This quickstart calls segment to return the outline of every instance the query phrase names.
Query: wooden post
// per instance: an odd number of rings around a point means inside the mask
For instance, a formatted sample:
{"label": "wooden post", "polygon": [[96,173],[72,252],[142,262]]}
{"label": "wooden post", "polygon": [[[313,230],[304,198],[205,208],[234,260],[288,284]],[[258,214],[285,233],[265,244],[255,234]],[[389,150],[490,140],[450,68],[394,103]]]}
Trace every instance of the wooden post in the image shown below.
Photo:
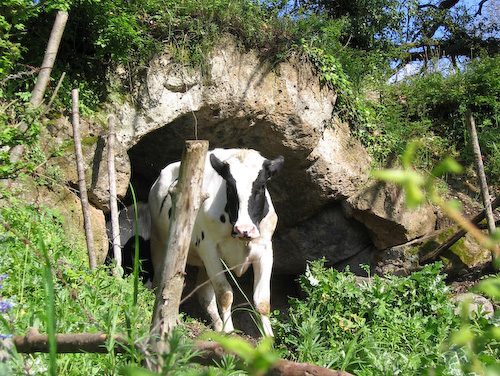
{"label": "wooden post", "polygon": [[113,274],[118,277],[119,275],[118,268],[122,266],[122,254],[120,236],[119,222],[117,201],[116,188],[115,165],[114,145],[115,139],[115,115],[110,115],[107,120],[108,126],[108,166],[109,188],[109,198],[111,217],[111,233],[113,248],[113,253],[116,264]]}
{"label": "wooden post", "polygon": [[472,147],[473,149],[475,162],[479,179],[480,187],[481,190],[483,203],[485,210],[489,233],[491,236],[495,229],[495,221],[493,215],[491,204],[491,199],[489,193],[486,177],[485,175],[481,152],[478,140],[477,135],[474,118],[470,109],[467,109],[466,120],[467,125],[470,135]]}
{"label": "wooden post", "polygon": [[160,372],[162,367],[161,355],[169,349],[165,341],[167,336],[178,323],[179,307],[184,281],[185,267],[192,233],[197,213],[203,201],[202,192],[202,185],[205,160],[208,149],[208,141],[186,141],[181,163],[177,185],[171,190],[172,206],[172,214],[169,233],[158,278],[159,284],[157,289],[150,334],[152,350],[159,354],[157,365],[149,365],[149,368]]}
{"label": "wooden post", "polygon": [[93,233],[92,231],[89,207],[85,177],[83,157],[81,146],[81,139],[79,125],[79,115],[78,104],[79,100],[78,95],[78,89],[72,89],[72,115],[73,135],[75,147],[75,152],[77,167],[78,180],[81,204],[82,208],[87,247],[89,259],[89,265],[91,270],[93,270],[97,267],[94,247]]}

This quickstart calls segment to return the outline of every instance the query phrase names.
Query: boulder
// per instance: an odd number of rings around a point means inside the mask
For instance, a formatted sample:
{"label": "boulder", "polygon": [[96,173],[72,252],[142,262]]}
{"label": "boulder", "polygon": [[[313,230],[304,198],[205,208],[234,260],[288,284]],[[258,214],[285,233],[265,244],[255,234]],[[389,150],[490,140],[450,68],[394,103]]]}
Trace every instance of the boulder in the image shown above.
{"label": "boulder", "polygon": [[464,294],[459,294],[452,297],[451,301],[456,304],[455,313],[458,315],[462,314],[464,308],[469,317],[474,317],[474,315],[479,313],[483,314],[485,318],[489,319],[493,316],[495,311],[493,305],[489,300],[482,296],[474,293],[462,293]]}
{"label": "boulder", "polygon": [[405,201],[404,192],[395,185],[391,183],[375,182],[371,183],[348,198],[345,207],[348,214],[365,225],[369,231],[375,247],[382,250],[396,245],[400,245],[414,239],[430,233],[435,230],[436,222],[436,216],[432,205],[426,204],[411,210],[406,208]]}

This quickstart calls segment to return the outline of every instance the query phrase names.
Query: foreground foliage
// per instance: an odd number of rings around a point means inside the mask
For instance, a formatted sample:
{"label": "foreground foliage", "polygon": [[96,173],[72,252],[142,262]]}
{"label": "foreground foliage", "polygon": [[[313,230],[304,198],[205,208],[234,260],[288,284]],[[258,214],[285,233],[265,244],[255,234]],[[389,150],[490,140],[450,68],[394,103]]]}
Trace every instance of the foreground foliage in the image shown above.
{"label": "foreground foliage", "polygon": [[[103,369],[112,373],[119,364],[140,362],[141,358],[140,353],[133,353],[134,345],[143,341],[150,328],[143,325],[143,318],[148,316],[154,300],[149,291],[141,287],[137,306],[131,306],[133,294],[133,282],[131,278],[121,279],[114,278],[106,268],[101,268],[93,274],[89,270],[85,249],[81,245],[72,244],[62,225],[62,220],[58,213],[47,208],[24,204],[12,199],[10,205],[2,209],[0,218],[13,230],[7,232],[3,226],[0,230],[0,246],[2,253],[0,260],[0,269],[2,274],[9,274],[3,282],[2,295],[10,300],[13,306],[0,322],[0,334],[24,335],[32,325],[43,334],[47,334],[51,320],[57,333],[73,333],[102,331],[110,335],[120,333],[131,342],[130,353],[121,356],[90,354],[66,354],[57,356],[58,372],[65,375],[80,375],[84,368],[89,375],[102,374]],[[9,360],[9,367],[12,374],[41,374],[49,371],[48,354],[24,355],[12,353]],[[54,301],[52,315],[47,305],[50,300]],[[53,278],[47,276],[47,265]],[[44,249],[47,253],[48,259],[43,256]],[[49,294],[51,285],[53,285],[53,292]]]}
{"label": "foreground foliage", "polygon": [[[0,321],[2,369],[14,374],[45,374],[52,370],[65,375],[80,375],[83,368],[88,375],[152,374],[142,368],[144,353],[138,350],[146,341],[154,296],[147,290],[140,287],[136,306],[132,305],[134,293],[132,278],[117,279],[104,267],[93,273],[88,270],[85,249],[70,243],[59,214],[47,208],[28,205],[10,198],[10,204],[1,210],[1,219],[10,226],[12,231],[0,230],[2,295],[2,317]],[[357,375],[431,374],[442,375],[464,375],[472,370],[480,374],[498,369],[500,353],[499,313],[488,319],[483,314],[455,316],[439,263],[428,266],[406,278],[373,276],[361,281],[348,271],[342,272],[324,268],[322,260],[311,263],[305,275],[300,277],[300,285],[307,296],[302,300],[292,298],[289,316],[273,320],[276,331],[275,347],[282,357],[348,371]],[[47,334],[51,325],[57,333],[69,333],[102,331],[110,335],[119,334],[130,343],[125,354],[59,354],[52,357],[48,354],[20,355],[6,345],[5,336],[25,334],[31,325]],[[176,331],[170,340],[171,352],[165,354],[165,374],[188,375],[225,375],[245,373],[233,356],[227,356],[219,366],[202,369],[192,363],[193,346],[182,331]],[[242,359],[269,358],[269,342],[253,350],[248,345],[217,337],[228,348],[242,348]],[[481,286],[479,290],[498,302],[500,298],[499,279],[488,279]],[[251,374],[257,365],[251,360],[246,371]],[[43,258],[44,249],[49,258]]]}
{"label": "foreground foliage", "polygon": [[464,314],[462,323],[454,311],[439,263],[427,266],[421,271],[404,278],[389,276],[382,278],[376,275],[362,281],[348,271],[343,272],[323,267],[324,261],[311,262],[306,273],[298,282],[307,296],[302,300],[292,298],[288,317],[276,322],[278,348],[295,360],[347,371],[357,375],[409,375],[414,374],[461,375],[471,368],[471,363],[481,363],[485,359],[495,359],[500,353],[498,337],[483,335],[481,346],[471,350],[462,330],[467,327],[470,333],[484,333],[500,320],[498,312],[494,318],[487,320],[480,313],[469,322],[468,313]]}

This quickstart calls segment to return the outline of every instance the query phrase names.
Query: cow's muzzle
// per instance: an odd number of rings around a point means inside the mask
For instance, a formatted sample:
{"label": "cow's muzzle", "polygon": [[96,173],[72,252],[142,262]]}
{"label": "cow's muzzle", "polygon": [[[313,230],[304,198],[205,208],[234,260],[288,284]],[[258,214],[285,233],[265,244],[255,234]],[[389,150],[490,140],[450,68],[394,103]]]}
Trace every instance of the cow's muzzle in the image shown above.
{"label": "cow's muzzle", "polygon": [[254,225],[238,225],[233,227],[232,237],[237,238],[243,240],[250,240],[256,238],[260,236],[260,234],[256,226]]}

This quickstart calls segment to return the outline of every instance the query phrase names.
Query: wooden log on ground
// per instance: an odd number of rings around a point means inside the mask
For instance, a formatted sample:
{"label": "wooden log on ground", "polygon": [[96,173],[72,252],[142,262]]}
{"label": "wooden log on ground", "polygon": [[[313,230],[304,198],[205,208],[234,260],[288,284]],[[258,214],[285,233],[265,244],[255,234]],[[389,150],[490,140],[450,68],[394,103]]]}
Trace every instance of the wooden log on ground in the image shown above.
{"label": "wooden log on ground", "polygon": [[[107,337],[105,333],[99,332],[95,333],[56,334],[57,348],[57,353],[108,353],[106,342]],[[40,334],[37,329],[30,327],[26,336],[14,336],[13,341],[18,353],[25,353],[29,354],[41,352],[42,353],[49,353],[48,336]],[[115,335],[115,347],[114,349],[116,353],[124,353],[126,348],[120,345],[128,345],[127,342]]]}
{"label": "wooden log on ground", "polygon": [[[282,359],[278,359],[266,375],[285,376],[354,376],[351,374],[344,371],[333,370],[308,363],[300,363]],[[200,354],[193,359],[196,363],[208,366],[212,365],[221,364],[223,357],[227,353],[219,343],[207,341],[199,341],[195,343],[195,350],[200,351]]]}
{"label": "wooden log on ground", "polygon": [[[107,337],[105,333],[100,332],[96,333],[56,334],[57,346],[57,353],[108,353],[107,344]],[[307,363],[300,363],[282,359],[278,359],[268,372],[268,375],[287,376],[353,376],[348,372],[329,369]],[[47,335],[42,335],[34,328],[30,328],[28,332],[25,336],[17,336],[13,338],[13,342],[16,348],[17,352],[29,354],[41,352],[42,353],[48,353],[49,349]],[[203,365],[214,366],[221,363],[222,358],[227,353],[219,343],[207,341],[199,341],[194,344],[194,350],[200,353],[193,358],[193,362]],[[128,343],[116,335],[114,338],[115,344],[113,349],[114,353],[124,353],[127,351],[125,347]]]}

